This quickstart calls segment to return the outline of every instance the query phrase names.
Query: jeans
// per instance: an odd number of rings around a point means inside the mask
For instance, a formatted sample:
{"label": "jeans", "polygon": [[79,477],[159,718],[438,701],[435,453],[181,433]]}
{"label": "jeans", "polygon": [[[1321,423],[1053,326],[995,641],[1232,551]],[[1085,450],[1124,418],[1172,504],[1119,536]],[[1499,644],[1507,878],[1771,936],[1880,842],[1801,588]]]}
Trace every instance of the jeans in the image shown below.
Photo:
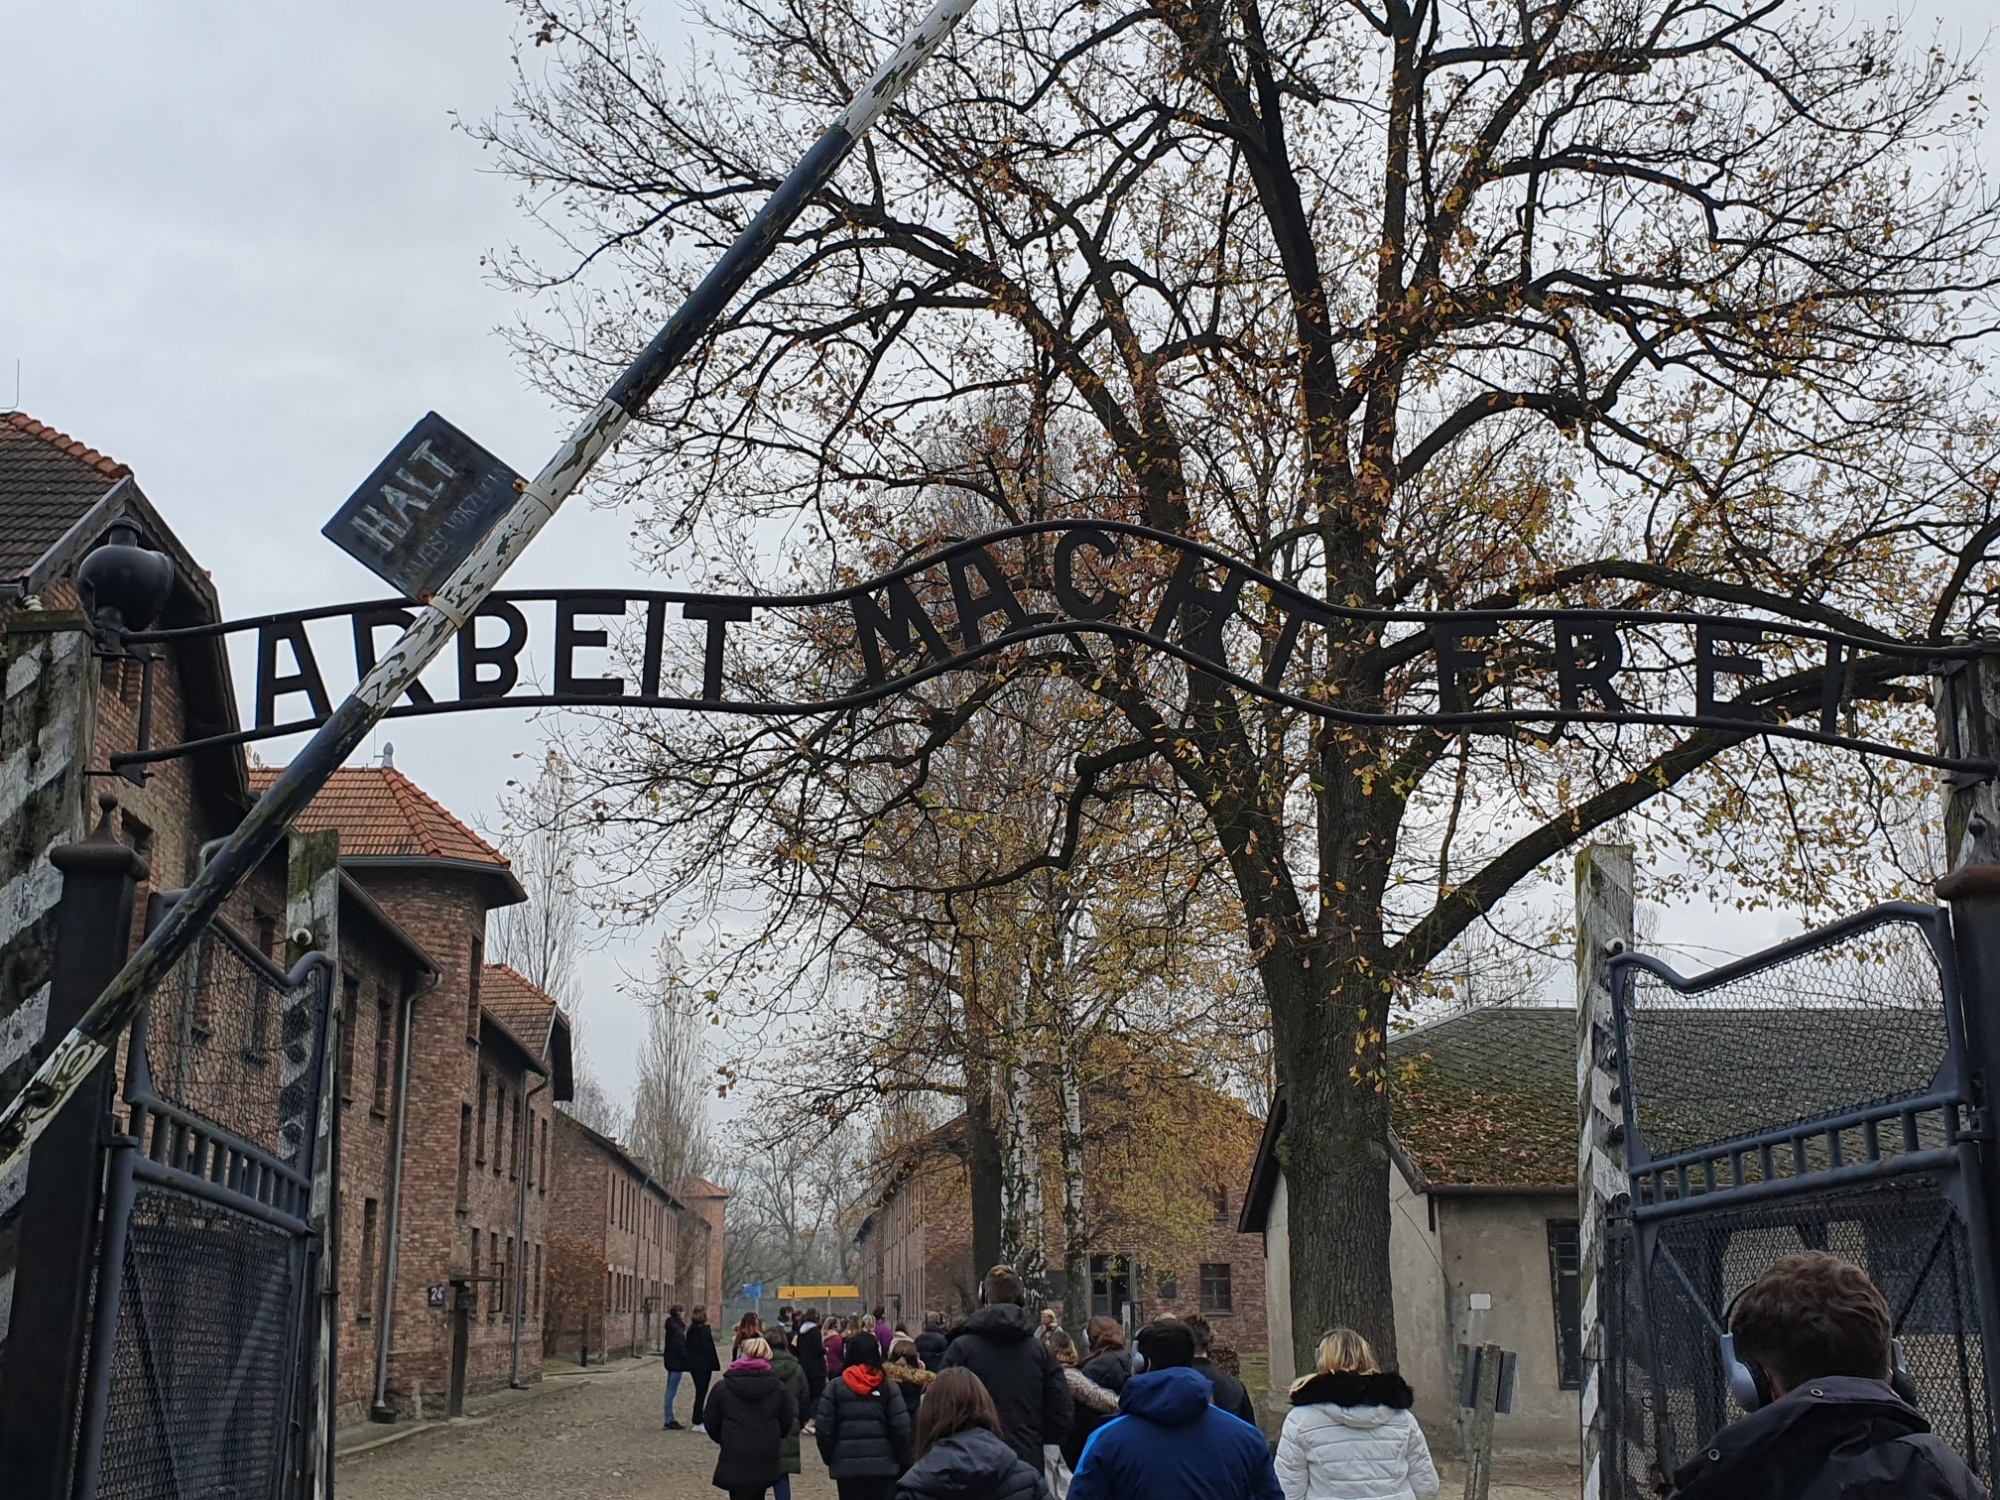
{"label": "jeans", "polygon": [[776,1483],[772,1490],[773,1500],[791,1500],[790,1475],[784,1475]]}
{"label": "jeans", "polygon": [[674,1421],[674,1409],[678,1391],[685,1372],[678,1370],[670,1370],[667,1374],[667,1382],[664,1409],[664,1421],[670,1423]]}

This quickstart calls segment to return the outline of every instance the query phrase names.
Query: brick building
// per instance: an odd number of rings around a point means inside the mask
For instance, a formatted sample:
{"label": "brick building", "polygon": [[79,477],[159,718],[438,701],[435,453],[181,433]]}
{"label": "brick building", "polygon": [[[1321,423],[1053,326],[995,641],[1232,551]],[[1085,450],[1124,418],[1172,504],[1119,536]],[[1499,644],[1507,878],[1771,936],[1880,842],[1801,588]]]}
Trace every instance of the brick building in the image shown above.
{"label": "brick building", "polygon": [[685,1254],[682,1276],[672,1299],[690,1308],[706,1304],[713,1318],[730,1292],[723,1279],[725,1216],[728,1192],[705,1178],[689,1178],[675,1185],[675,1193],[686,1205]]}
{"label": "brick building", "polygon": [[[971,1204],[962,1115],[904,1147],[877,1167],[884,1185],[857,1236],[861,1254],[860,1283],[864,1302],[885,1305],[891,1321],[906,1320],[912,1328],[927,1311],[942,1311],[949,1322],[970,1313],[976,1305],[979,1268],[972,1266]],[[1089,1240],[1090,1312],[1121,1318],[1134,1327],[1154,1317],[1199,1312],[1208,1318],[1218,1340],[1246,1354],[1262,1356],[1267,1344],[1264,1246],[1260,1234],[1239,1232],[1240,1188],[1221,1182],[1210,1188],[1210,1208],[1196,1234],[1184,1237],[1176,1265],[1150,1265],[1114,1212],[1096,1215]],[[1059,1225],[1052,1223],[1045,1255],[1050,1265],[1060,1266]],[[1062,1301],[1067,1285],[1060,1270],[1051,1273],[1050,1300]],[[1248,1176],[1250,1157],[1246,1151],[1241,1175]],[[1049,1192],[1047,1202],[1061,1202],[1059,1193]]]}
{"label": "brick building", "polygon": [[[432,959],[438,977],[401,1012],[357,998],[357,1056],[379,1058],[384,1014],[399,1028],[388,1046],[402,1107],[357,1119],[356,1100],[343,1105],[344,1261],[353,1258],[379,1279],[379,1295],[343,1297],[342,1414],[349,1420],[370,1409],[380,1416],[456,1410],[466,1393],[540,1378],[553,1105],[572,1090],[567,1017],[517,974],[486,964],[486,915],[525,896],[504,857],[391,766],[340,769],[295,823],[299,831],[340,830],[342,871]],[[260,792],[279,772],[260,767],[251,776]],[[381,1260],[369,1254],[370,1203]]]}
{"label": "brick building", "polygon": [[551,1211],[552,1284],[559,1287],[561,1309],[550,1331],[550,1351],[566,1353],[579,1342],[610,1356],[652,1351],[666,1307],[680,1300],[678,1271],[683,1258],[706,1263],[708,1225],[697,1219],[689,1227],[684,1205],[617,1142],[564,1112],[554,1122],[556,1202]]}
{"label": "brick building", "polygon": [[[179,888],[192,876],[201,844],[234,826],[250,803],[241,751],[220,746],[122,778],[109,774],[109,756],[137,748],[143,708],[152,744],[228,733],[237,727],[234,695],[223,653],[214,641],[150,647],[151,663],[97,638],[75,582],[78,568],[94,549],[113,539],[137,544],[167,556],[173,577],[156,625],[175,628],[218,620],[220,604],[210,581],[150,504],[128,467],[19,412],[0,415],[0,1101],[13,1098],[54,1039],[45,1038],[61,877],[48,858],[54,847],[79,839],[99,820],[98,796],[111,790],[120,800],[111,828],[147,861],[151,880],[138,891],[136,929],[152,891]],[[270,953],[281,945],[285,877],[282,852],[225,908],[225,917]],[[0,1347],[11,1313],[25,1169],[0,1177]]]}

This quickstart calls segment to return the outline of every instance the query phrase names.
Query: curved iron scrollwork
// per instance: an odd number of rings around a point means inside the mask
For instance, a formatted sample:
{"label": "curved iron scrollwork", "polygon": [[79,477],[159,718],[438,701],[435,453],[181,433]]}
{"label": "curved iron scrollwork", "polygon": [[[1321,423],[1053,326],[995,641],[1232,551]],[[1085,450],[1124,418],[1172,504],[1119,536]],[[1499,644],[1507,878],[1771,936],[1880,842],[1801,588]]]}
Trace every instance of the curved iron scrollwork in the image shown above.
{"label": "curved iron scrollwork", "polygon": [[[456,697],[415,685],[392,718],[502,707],[642,707],[782,717],[833,713],[864,707],[1028,642],[1094,636],[1164,654],[1229,687],[1322,719],[1359,726],[1509,733],[1533,726],[1637,725],[1811,742],[1987,778],[1997,771],[1987,745],[1934,753],[1854,734],[1851,705],[1903,679],[1946,672],[2000,649],[1990,642],[1930,644],[1845,632],[1769,615],[1616,609],[1370,609],[1328,604],[1208,544],[1126,522],[1070,520],[1026,524],[951,543],[868,581],[823,591],[762,595],[635,589],[495,592],[458,637]],[[320,654],[344,618],[357,678],[375,664],[377,632],[405,627],[411,618],[406,600],[374,600],[181,629],[125,632],[131,644],[256,635],[255,725],[112,758],[114,768],[316,729],[333,711]],[[730,628],[775,613],[817,623],[826,660],[846,661],[859,678],[816,693],[806,682],[776,697],[749,672],[730,673]],[[1349,705],[1328,693],[1318,667],[1332,650],[1370,653],[1418,706],[1397,712]],[[701,629],[700,686],[671,680],[667,649],[672,610]],[[523,686],[520,660],[532,637],[530,606],[552,618],[552,683]],[[579,667],[578,652],[608,652],[605,668]],[[310,713],[280,717],[300,697]]]}

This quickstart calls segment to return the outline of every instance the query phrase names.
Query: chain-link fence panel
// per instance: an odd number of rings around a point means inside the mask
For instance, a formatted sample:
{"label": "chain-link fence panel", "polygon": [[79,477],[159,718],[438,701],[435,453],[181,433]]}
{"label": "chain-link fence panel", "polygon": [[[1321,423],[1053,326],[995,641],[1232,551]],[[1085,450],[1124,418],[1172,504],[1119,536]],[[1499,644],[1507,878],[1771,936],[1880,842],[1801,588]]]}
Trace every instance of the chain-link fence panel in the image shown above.
{"label": "chain-link fence panel", "polygon": [[194,1497],[263,1498],[277,1494],[291,1421],[304,1255],[299,1239],[267,1224],[167,1189],[141,1185],[134,1201],[119,1284],[121,1302],[104,1428],[98,1494],[104,1500],[190,1500]]}
{"label": "chain-link fence panel", "polygon": [[[1677,985],[1649,967],[1631,966],[1624,1006],[1625,1042],[1636,1124],[1652,1157],[1661,1158],[1730,1139],[1821,1119],[1863,1106],[1926,1095],[1948,1060],[1950,1041],[1941,970],[1926,926],[1893,919],[1775,962],[1714,982]],[[1919,1146],[1942,1142],[1943,1123],[1933,1115],[1918,1120]]]}
{"label": "chain-link fence panel", "polygon": [[1893,1186],[1793,1197],[1678,1217],[1660,1224],[1645,1278],[1650,1339],[1627,1345],[1627,1360],[1651,1363],[1655,1460],[1669,1473],[1738,1413],[1728,1394],[1718,1343],[1729,1301],[1784,1255],[1820,1249],[1861,1265],[1884,1292],[1922,1411],[1936,1433],[1981,1474],[1990,1478],[1992,1409],[1986,1383],[1967,1227],[1937,1181],[1914,1176]]}
{"label": "chain-link fence panel", "polygon": [[286,1098],[285,1036],[290,1000],[284,974],[248,940],[218,918],[176,966],[154,995],[147,1041],[152,1087],[159,1096],[197,1113],[283,1161],[294,1161],[301,1143],[300,1132],[286,1123],[298,1117],[295,1104]]}

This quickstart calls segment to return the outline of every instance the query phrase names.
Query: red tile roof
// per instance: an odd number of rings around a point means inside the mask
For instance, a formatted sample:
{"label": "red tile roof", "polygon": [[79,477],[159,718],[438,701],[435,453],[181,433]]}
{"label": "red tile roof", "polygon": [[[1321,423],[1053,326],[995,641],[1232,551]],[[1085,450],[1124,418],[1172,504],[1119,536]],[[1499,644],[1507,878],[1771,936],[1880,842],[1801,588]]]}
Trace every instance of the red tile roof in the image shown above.
{"label": "red tile roof", "polygon": [[729,1192],[705,1178],[695,1177],[681,1180],[675,1187],[675,1192],[681,1196],[703,1198],[727,1198],[731,1196]]}
{"label": "red tile roof", "polygon": [[113,459],[20,411],[8,412],[0,419],[9,427],[40,439],[63,453],[96,470],[108,479],[115,480],[132,474],[130,467]]}
{"label": "red tile roof", "polygon": [[[396,769],[385,767],[339,768],[293,824],[302,833],[338,828],[343,858],[423,858],[461,861],[507,869],[510,861]],[[261,767],[250,770],[252,789],[260,797],[280,775],[280,768]]]}
{"label": "red tile roof", "polygon": [[484,967],[481,990],[481,1006],[538,1055],[546,1050],[550,1029],[558,1007],[552,997],[507,965],[491,964]]}
{"label": "red tile roof", "polygon": [[120,480],[130,476],[131,469],[19,411],[0,415],[0,579],[20,579]]}

